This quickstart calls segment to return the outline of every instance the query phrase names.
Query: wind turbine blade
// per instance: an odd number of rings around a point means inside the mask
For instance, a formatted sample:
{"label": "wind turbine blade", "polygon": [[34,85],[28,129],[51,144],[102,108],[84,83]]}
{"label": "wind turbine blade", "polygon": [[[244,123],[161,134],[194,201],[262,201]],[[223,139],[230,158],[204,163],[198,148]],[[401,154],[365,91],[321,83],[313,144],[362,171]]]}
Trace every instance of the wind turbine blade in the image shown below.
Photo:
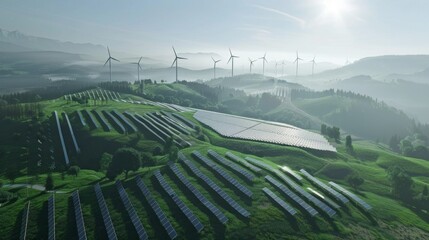
{"label": "wind turbine blade", "polygon": [[220,60],[216,60],[215,63],[222,61]]}
{"label": "wind turbine blade", "polygon": [[103,67],[109,62],[110,58],[108,58],[103,66]]}
{"label": "wind turbine blade", "polygon": [[229,64],[229,63],[233,57],[231,56],[228,61],[227,64]]}
{"label": "wind turbine blade", "polygon": [[174,46],[172,46],[172,48],[174,52],[176,58],[177,58],[177,54],[174,48]]}
{"label": "wind turbine blade", "polygon": [[111,57],[110,51],[108,45],[107,47],[109,58]]}
{"label": "wind turbine blade", "polygon": [[171,66],[172,68],[177,60],[177,58],[175,58]]}
{"label": "wind turbine blade", "polygon": [[141,66],[139,64],[138,67],[142,70],[143,70]]}
{"label": "wind turbine blade", "polygon": [[139,64],[141,62],[142,58],[141,56],[138,62]]}
{"label": "wind turbine blade", "polygon": [[230,56],[233,56],[231,49],[229,47]]}
{"label": "wind turbine blade", "polygon": [[248,57],[249,62],[251,62],[253,61],[249,58]]}
{"label": "wind turbine blade", "polygon": [[212,62],[216,62],[214,58],[212,56],[211,59],[214,61]]}
{"label": "wind turbine blade", "polygon": [[188,58],[181,57],[177,57],[177,59],[186,59]]}
{"label": "wind turbine blade", "polygon": [[111,59],[116,60],[114,61],[120,62],[118,59],[111,57]]}

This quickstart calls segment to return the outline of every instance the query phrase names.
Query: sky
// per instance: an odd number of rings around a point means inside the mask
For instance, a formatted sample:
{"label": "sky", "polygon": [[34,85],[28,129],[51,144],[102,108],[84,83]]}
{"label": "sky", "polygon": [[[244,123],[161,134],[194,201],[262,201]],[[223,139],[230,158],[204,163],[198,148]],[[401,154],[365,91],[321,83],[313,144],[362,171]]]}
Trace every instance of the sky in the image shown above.
{"label": "sky", "polygon": [[0,28],[8,30],[17,30],[26,34],[72,42],[101,44],[117,51],[147,56],[171,55],[171,48],[173,44],[178,52],[214,52],[228,58],[228,48],[232,49],[236,56],[256,58],[267,52],[267,58],[294,60],[297,50],[302,58],[310,60],[316,55],[318,60],[342,64],[348,59],[352,61],[368,56],[395,54],[429,54],[429,31],[427,31],[429,1],[425,0],[402,1],[404,0],[268,0],[261,1],[249,0],[138,0],[115,1],[111,0],[75,0],[71,1],[49,0],[2,0],[0,7]]}

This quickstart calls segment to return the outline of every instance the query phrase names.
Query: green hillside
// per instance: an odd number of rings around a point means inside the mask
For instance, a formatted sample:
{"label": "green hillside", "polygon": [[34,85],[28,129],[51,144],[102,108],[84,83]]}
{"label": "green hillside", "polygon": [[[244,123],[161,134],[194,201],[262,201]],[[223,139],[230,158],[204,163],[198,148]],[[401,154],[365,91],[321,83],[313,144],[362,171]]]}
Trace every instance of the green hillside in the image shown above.
{"label": "green hillside", "polygon": [[[354,153],[350,154],[343,144],[333,143],[337,148],[338,153],[328,153],[259,142],[224,138],[193,119],[192,112],[176,112],[173,108],[126,93],[121,93],[116,100],[83,102],[79,99],[71,100],[63,98],[40,101],[42,112],[37,116],[11,119],[7,117],[0,120],[0,181],[3,186],[0,190],[9,192],[17,198],[0,203],[0,236],[5,239],[19,239],[22,223],[22,211],[27,202],[31,201],[27,230],[27,239],[47,239],[47,198],[53,194],[38,190],[37,186],[44,186],[49,173],[53,177],[55,188],[56,239],[77,239],[77,230],[73,203],[70,196],[73,191],[79,190],[85,229],[88,239],[106,239],[106,232],[94,189],[96,183],[100,184],[118,239],[136,239],[137,235],[117,191],[114,180],[106,178],[106,156],[114,155],[117,149],[124,147],[133,148],[144,155],[145,165],[130,173],[127,180],[122,172],[117,177],[122,183],[150,239],[166,239],[168,236],[137,185],[134,177],[139,175],[178,234],[177,239],[397,239],[429,239],[429,216],[427,211],[399,200],[391,193],[391,185],[386,170],[392,166],[400,166],[410,175],[414,182],[412,190],[416,195],[429,185],[429,161],[399,156],[382,146],[369,141],[353,141]],[[254,174],[255,178],[251,183],[231,168],[218,163],[218,168],[230,175],[253,193],[253,198],[248,198],[190,153],[196,150],[206,156],[209,149],[214,150],[224,157],[227,151],[243,158],[250,157],[276,168],[285,165],[300,175],[299,170],[303,168],[325,183],[333,181],[343,186],[372,206],[372,210],[366,211],[352,203],[342,204],[332,198],[335,203],[341,205],[332,219],[315,205],[311,204],[321,214],[311,217],[293,201],[264,179],[266,175],[272,176],[285,185],[289,185],[271,171],[265,170]],[[248,218],[242,217],[205,184],[183,163],[170,154],[175,144],[164,143],[142,127],[135,133],[128,127],[125,134],[120,134],[120,128],[101,111],[140,114],[147,120],[149,113],[157,113],[180,124],[190,134],[178,133],[172,137],[181,152],[204,174],[252,215]],[[212,106],[213,101],[199,89],[176,84],[159,86],[149,85],[146,90],[152,100],[159,94],[175,97],[180,104],[187,99],[198,98]],[[167,165],[170,159],[189,181],[229,219],[225,225],[218,222],[190,191],[180,182]],[[170,195],[163,190],[153,175],[155,170],[160,170],[162,175],[180,199],[195,215],[205,227],[198,234],[176,206]],[[313,102],[306,100],[296,102],[299,107],[327,121],[334,111],[323,111],[324,106],[335,104],[335,99],[327,97]],[[66,173],[70,168],[65,165],[55,121],[52,115],[53,110],[58,112],[66,147],[69,153],[71,166],[80,166],[77,176]],[[113,128],[108,132],[100,123],[100,119],[94,116],[99,127],[91,126],[89,115],[82,114],[87,126],[82,125],[77,111],[96,110]],[[298,211],[294,217],[283,211],[262,191],[265,186]],[[80,153],[74,152],[63,111],[68,114],[80,148]],[[315,189],[326,197],[331,196],[305,178],[301,181],[295,180],[306,192],[308,187]],[[366,181],[357,189],[352,188],[346,179],[355,173]],[[51,146],[54,150],[54,169],[49,158]],[[352,105],[353,101],[342,101],[340,108]],[[15,184],[32,184],[36,189],[21,187]],[[232,91],[232,98],[242,98],[241,93]],[[188,123],[173,114],[178,114],[192,122]],[[239,166],[247,171],[252,172],[245,164]],[[127,118],[133,125],[140,126],[131,118]],[[185,141],[192,146],[179,145]]]}

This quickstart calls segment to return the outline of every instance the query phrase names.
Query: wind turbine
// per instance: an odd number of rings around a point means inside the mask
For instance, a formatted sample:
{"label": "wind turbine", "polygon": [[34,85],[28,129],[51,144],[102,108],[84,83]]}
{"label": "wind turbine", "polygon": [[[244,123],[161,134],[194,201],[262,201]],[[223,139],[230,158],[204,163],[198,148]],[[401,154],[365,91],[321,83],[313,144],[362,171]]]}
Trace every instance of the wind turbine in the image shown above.
{"label": "wind turbine", "polygon": [[178,61],[179,59],[183,59],[184,60],[188,58],[180,57],[178,56],[174,48],[174,46],[172,47],[175,55],[175,58],[171,66],[172,67],[173,67],[175,63],[176,73],[176,82],[178,82]]}
{"label": "wind turbine", "polygon": [[278,64],[277,60],[275,60],[275,75],[277,78],[277,70],[279,63]]}
{"label": "wind turbine", "polygon": [[348,57],[345,63],[345,65],[349,65],[350,63]]}
{"label": "wind turbine", "polygon": [[282,76],[284,76],[284,71],[285,61],[283,60],[281,64],[282,66]]}
{"label": "wind turbine", "polygon": [[[138,77],[138,81],[141,85],[140,78],[140,73],[139,75],[140,70],[143,70],[140,64],[140,63],[142,59],[142,58],[141,56],[138,62],[131,63],[134,64],[138,65],[137,66]],[[143,90],[141,91],[143,92],[145,90]],[[143,80],[143,84],[144,85],[144,82]],[[144,86],[143,87],[143,89],[144,89]]]}
{"label": "wind turbine", "polygon": [[232,78],[234,75],[234,58],[239,58],[239,56],[237,56],[233,55],[231,49],[229,49],[230,55],[230,57],[227,63],[229,63],[231,60],[232,64]]}
{"label": "wind turbine", "polygon": [[108,56],[109,56],[104,65],[103,64],[103,68],[108,62],[109,64],[110,78],[110,82],[112,81],[111,78],[112,74],[111,65],[111,60],[113,60],[119,62],[121,62],[117,59],[112,57],[110,53],[109,47],[107,47],[108,52]]}
{"label": "wind turbine", "polygon": [[265,68],[265,63],[267,62],[266,57],[266,52],[263,57],[259,58],[263,60],[263,74],[264,76]]}
{"label": "wind turbine", "polygon": [[314,74],[314,67],[316,63],[315,59],[315,55],[313,58],[314,59],[310,61],[312,64],[312,77]]}
{"label": "wind turbine", "polygon": [[296,52],[296,58],[294,62],[296,62],[296,78],[298,75],[298,69],[299,61],[303,61],[303,59],[299,58],[298,52]]}
{"label": "wind turbine", "polygon": [[220,60],[216,60],[212,57],[211,57],[213,61],[214,65],[214,78],[216,78],[216,64],[222,60],[218,59]]}
{"label": "wind turbine", "polygon": [[250,73],[252,73],[252,67],[255,61],[257,61],[257,59],[251,60],[249,57],[250,67]]}

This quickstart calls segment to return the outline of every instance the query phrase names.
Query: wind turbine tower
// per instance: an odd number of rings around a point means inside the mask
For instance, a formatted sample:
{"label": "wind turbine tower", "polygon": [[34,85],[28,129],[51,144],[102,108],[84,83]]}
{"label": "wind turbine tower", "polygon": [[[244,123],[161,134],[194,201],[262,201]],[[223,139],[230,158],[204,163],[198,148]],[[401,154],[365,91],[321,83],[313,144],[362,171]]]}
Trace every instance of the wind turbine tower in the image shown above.
{"label": "wind turbine tower", "polygon": [[299,61],[303,61],[303,59],[299,58],[298,52],[296,52],[296,58],[294,62],[296,63],[296,78],[298,75],[298,69]]}
{"label": "wind turbine tower", "polygon": [[110,83],[112,81],[111,77],[112,75],[111,64],[111,60],[113,60],[119,62],[121,62],[117,59],[112,57],[110,53],[109,47],[107,47],[108,52],[108,56],[109,56],[104,65],[103,64],[103,68],[108,62],[109,64],[110,79]]}
{"label": "wind turbine tower", "polygon": [[266,56],[266,52],[263,57],[259,58],[263,60],[263,76],[265,73],[265,63],[267,63]]}
{"label": "wind turbine tower", "polygon": [[211,57],[213,61],[214,65],[213,69],[214,71],[214,80],[216,77],[216,64],[222,60],[218,59],[220,60],[216,60],[212,57]]}
{"label": "wind turbine tower", "polygon": [[232,64],[232,78],[234,75],[234,58],[239,58],[239,56],[237,56],[233,55],[231,49],[229,49],[230,55],[230,57],[227,63],[229,63],[231,60]]}
{"label": "wind turbine tower", "polygon": [[312,77],[314,74],[314,67],[316,63],[315,59],[315,55],[312,61],[310,61],[312,64]]}
{"label": "wind turbine tower", "polygon": [[[137,81],[141,84],[142,84],[140,81],[141,81],[140,78],[140,70],[143,70],[140,64],[140,63],[142,59],[142,58],[141,56],[138,62],[131,63],[134,64],[136,64],[137,65],[138,79]],[[144,82],[143,80],[143,84],[142,92],[144,92]]]}
{"label": "wind turbine tower", "polygon": [[250,67],[250,73],[252,73],[252,67],[254,63],[255,61],[256,63],[257,59],[251,60],[249,57]]}
{"label": "wind turbine tower", "polygon": [[173,51],[175,55],[175,58],[171,66],[172,67],[173,67],[175,63],[176,73],[176,82],[178,82],[178,60],[181,59],[185,60],[188,58],[180,57],[178,56],[174,48],[174,46],[172,47],[173,49]]}
{"label": "wind turbine tower", "polygon": [[284,76],[284,71],[285,61],[283,60],[281,64],[282,66],[282,76]]}

